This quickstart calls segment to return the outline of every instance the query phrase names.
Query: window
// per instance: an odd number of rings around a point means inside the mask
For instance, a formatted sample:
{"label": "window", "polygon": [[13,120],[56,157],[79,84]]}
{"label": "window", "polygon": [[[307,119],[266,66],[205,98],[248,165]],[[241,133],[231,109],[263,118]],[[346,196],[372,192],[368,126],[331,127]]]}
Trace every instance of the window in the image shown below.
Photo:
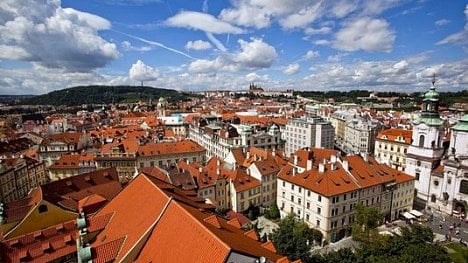
{"label": "window", "polygon": [[285,181],[283,181],[282,184],[283,187],[287,186],[285,185]]}
{"label": "window", "polygon": [[468,194],[468,180],[462,180],[460,184],[460,187],[459,192],[463,194]]}
{"label": "window", "polygon": [[310,209],[310,202],[307,202],[306,204],[306,208],[309,209]]}
{"label": "window", "polygon": [[447,179],[447,183],[450,184],[451,184],[452,180],[450,177]]}
{"label": "window", "polygon": [[320,196],[322,195],[318,195],[318,202],[321,202],[322,197]]}
{"label": "window", "polygon": [[418,179],[419,181],[420,174],[418,171],[415,175],[417,181]]}
{"label": "window", "polygon": [[320,220],[316,220],[316,226],[319,227],[320,227]]}
{"label": "window", "polygon": [[306,220],[309,221],[309,214],[306,214]]}
{"label": "window", "polygon": [[436,201],[436,197],[433,193],[431,196],[431,202],[435,203]]}
{"label": "window", "polygon": [[294,186],[295,185],[291,184],[291,190],[294,190]]}
{"label": "window", "polygon": [[339,202],[339,196],[336,196],[332,198],[332,203],[336,203]]}
{"label": "window", "polygon": [[302,188],[300,186],[298,189],[299,194],[300,193],[301,193]]}
{"label": "window", "polygon": [[301,205],[301,198],[298,198],[298,204]]}
{"label": "window", "polygon": [[295,196],[291,195],[291,202],[294,202],[294,197]]}
{"label": "window", "polygon": [[310,197],[311,195],[311,193],[308,189],[307,191],[307,196]]}
{"label": "window", "polygon": [[439,185],[439,181],[438,180],[434,180],[434,185],[437,186]]}
{"label": "window", "polygon": [[317,207],[317,214],[321,214],[321,207]]}
{"label": "window", "polygon": [[344,194],[343,198],[344,202],[347,198],[347,194]]}

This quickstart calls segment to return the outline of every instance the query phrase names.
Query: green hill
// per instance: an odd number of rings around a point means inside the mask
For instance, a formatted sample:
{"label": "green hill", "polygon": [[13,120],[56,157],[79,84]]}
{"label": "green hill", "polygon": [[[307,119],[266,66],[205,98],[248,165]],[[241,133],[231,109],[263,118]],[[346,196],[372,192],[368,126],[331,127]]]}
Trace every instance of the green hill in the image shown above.
{"label": "green hill", "polygon": [[167,89],[162,89],[145,86],[101,86],[94,85],[90,86],[79,86],[50,92],[46,94],[24,99],[20,102],[23,104],[38,105],[57,105],[76,106],[84,104],[101,104],[138,102],[140,100],[147,101],[151,98],[155,104],[160,97],[165,97],[170,102],[186,100],[189,94]]}

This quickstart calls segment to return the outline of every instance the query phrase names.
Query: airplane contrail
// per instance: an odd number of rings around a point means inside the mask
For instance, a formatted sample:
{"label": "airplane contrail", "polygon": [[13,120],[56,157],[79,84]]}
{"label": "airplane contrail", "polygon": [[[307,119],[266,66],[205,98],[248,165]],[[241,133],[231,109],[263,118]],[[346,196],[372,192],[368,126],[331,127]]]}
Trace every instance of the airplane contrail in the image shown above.
{"label": "airplane contrail", "polygon": [[183,52],[169,47],[161,43],[149,40],[136,36],[122,32],[115,30],[110,29],[113,31],[124,35],[125,35],[129,37],[154,46],[160,47],[167,50],[184,56],[191,59],[196,59],[188,54]]}
{"label": "airplane contrail", "polygon": [[227,50],[223,44],[217,39],[213,36],[213,34],[206,32],[205,33],[207,37],[216,47],[218,49],[223,52],[226,52]]}

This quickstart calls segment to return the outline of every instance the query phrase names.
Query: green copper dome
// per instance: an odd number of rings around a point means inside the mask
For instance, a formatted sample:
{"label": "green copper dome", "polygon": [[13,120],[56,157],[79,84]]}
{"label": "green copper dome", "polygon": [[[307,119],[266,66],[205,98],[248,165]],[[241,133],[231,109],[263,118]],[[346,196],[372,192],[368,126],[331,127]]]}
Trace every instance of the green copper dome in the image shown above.
{"label": "green copper dome", "polygon": [[459,121],[457,124],[452,127],[453,130],[462,131],[468,132],[468,114],[465,114]]}
{"label": "green copper dome", "polygon": [[435,91],[435,86],[433,85],[428,92],[425,93],[424,97],[424,101],[430,100],[431,101],[438,101],[439,99],[439,93]]}

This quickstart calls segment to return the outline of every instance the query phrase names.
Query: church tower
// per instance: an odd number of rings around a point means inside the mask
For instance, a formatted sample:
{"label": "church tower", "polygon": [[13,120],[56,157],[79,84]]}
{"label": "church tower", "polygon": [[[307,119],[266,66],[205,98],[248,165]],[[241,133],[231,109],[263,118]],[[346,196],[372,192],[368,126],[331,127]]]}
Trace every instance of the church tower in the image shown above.
{"label": "church tower", "polygon": [[160,97],[160,98],[157,105],[158,115],[158,117],[165,117],[166,115],[166,111],[168,102],[167,101],[164,97]]}
{"label": "church tower", "polygon": [[423,100],[422,108],[420,116],[413,123],[413,127],[412,142],[408,149],[406,163],[406,173],[415,177],[415,185],[416,197],[414,207],[421,209],[430,207],[437,209],[435,197],[430,193],[436,190],[440,180],[433,175],[433,170],[439,166],[444,152],[442,141],[444,135],[444,122],[439,115],[439,94],[435,89],[435,76],[432,82],[432,86],[429,91],[425,93]]}

